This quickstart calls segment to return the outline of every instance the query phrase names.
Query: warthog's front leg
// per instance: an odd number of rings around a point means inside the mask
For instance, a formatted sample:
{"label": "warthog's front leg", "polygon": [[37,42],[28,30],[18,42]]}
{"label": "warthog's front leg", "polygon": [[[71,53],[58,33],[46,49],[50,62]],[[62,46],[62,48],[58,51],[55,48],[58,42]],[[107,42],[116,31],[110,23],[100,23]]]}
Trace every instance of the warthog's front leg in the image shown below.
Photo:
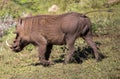
{"label": "warthog's front leg", "polygon": [[47,58],[49,56],[50,52],[49,52],[48,56],[47,56],[46,52],[48,52],[47,48],[48,46],[47,45],[47,41],[43,36],[39,36],[41,37],[37,39],[40,39],[36,41],[36,42],[38,46],[38,53],[40,54],[38,54],[40,62],[40,64],[42,64],[43,66],[47,66],[51,63],[47,60],[49,59]]}
{"label": "warthog's front leg", "polygon": [[47,59],[46,61],[46,55],[45,57],[46,51],[46,45],[42,45],[38,48],[39,56],[40,64],[43,64],[41,65],[46,66],[50,65],[50,63]]}
{"label": "warthog's front leg", "polygon": [[47,47],[47,49],[45,55],[45,59],[48,60],[49,60],[49,59],[51,52],[53,45],[52,44],[48,44]]}
{"label": "warthog's front leg", "polygon": [[42,64],[43,66],[47,66],[55,64],[54,63],[49,61],[49,59],[53,45],[51,44],[47,44],[49,45],[41,45],[39,48],[39,56],[40,64]]}

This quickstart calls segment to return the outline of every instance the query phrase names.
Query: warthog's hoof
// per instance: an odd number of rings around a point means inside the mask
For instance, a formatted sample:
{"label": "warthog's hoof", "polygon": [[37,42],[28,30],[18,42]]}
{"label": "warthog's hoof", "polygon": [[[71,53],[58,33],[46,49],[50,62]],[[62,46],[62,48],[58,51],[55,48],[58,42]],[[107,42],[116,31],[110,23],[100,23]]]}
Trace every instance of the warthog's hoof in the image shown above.
{"label": "warthog's hoof", "polygon": [[48,66],[54,65],[54,63],[49,61],[43,61],[45,62],[41,62],[39,63],[45,67],[49,67]]}
{"label": "warthog's hoof", "polygon": [[100,57],[99,56],[96,60],[96,62],[98,62],[102,61],[102,58]]}

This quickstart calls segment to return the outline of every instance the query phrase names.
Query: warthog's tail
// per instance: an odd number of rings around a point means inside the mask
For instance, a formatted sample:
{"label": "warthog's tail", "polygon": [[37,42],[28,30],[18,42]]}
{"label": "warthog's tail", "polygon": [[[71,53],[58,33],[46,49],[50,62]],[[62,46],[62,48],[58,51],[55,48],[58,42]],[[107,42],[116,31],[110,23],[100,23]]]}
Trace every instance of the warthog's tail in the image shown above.
{"label": "warthog's tail", "polygon": [[86,35],[86,33],[90,30],[88,26],[89,25],[86,25],[83,30],[82,33],[82,35]]}
{"label": "warthog's tail", "polygon": [[113,12],[113,9],[108,9],[110,10],[94,10],[84,13],[83,12],[83,16],[85,16],[90,13],[97,12]]}

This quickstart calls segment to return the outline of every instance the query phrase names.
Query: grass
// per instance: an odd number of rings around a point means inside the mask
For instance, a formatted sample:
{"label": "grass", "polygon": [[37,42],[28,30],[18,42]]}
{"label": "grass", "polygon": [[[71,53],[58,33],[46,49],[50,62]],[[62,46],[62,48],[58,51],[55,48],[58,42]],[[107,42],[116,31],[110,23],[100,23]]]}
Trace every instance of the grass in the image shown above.
{"label": "grass", "polygon": [[[100,12],[102,13],[93,13],[88,15],[90,18],[93,24],[94,41],[97,43],[97,47],[99,48],[99,52],[103,54],[106,57],[100,62],[96,62],[94,58],[93,57],[91,49],[81,38],[76,40],[75,46],[76,48],[75,58],[80,57],[81,63],[74,63],[76,62],[72,63],[65,65],[63,64],[64,58],[64,56],[67,52],[67,50],[64,50],[64,46],[54,46],[50,59],[50,60],[55,62],[55,64],[50,66],[51,67],[44,67],[40,65],[34,65],[38,62],[38,57],[37,48],[31,45],[27,46],[24,50],[19,53],[14,53],[14,52],[10,50],[10,48],[6,46],[5,42],[8,37],[10,41],[9,42],[11,43],[15,36],[15,35],[11,33],[14,31],[14,28],[11,28],[7,31],[6,32],[4,37],[0,38],[0,79],[120,79],[120,15],[119,17],[120,12],[119,11],[115,11],[111,13]],[[110,7],[112,8],[116,8],[120,6],[118,5],[119,6],[116,5],[115,7]],[[75,7],[70,8],[75,10],[76,11]],[[79,7],[79,6],[76,7],[80,8]],[[67,9],[66,9],[66,10],[70,11]]]}
{"label": "grass", "polygon": [[[1,71],[0,74],[1,75],[0,78],[3,79],[37,79],[77,79],[81,78],[90,79],[119,79],[120,77],[120,61],[119,63],[120,57],[118,56],[119,54],[119,52],[116,52],[112,50],[110,50],[111,47],[109,46],[104,47],[106,48],[101,48],[103,52],[103,54],[107,56],[102,62],[96,63],[94,59],[90,58],[92,59],[84,60],[85,61],[81,64],[76,64],[74,63],[66,65],[63,65],[63,63],[55,63],[57,64],[50,66],[52,67],[46,67],[48,68],[38,65],[39,66],[34,66],[34,63],[38,61],[37,58],[36,51],[34,50],[30,53],[25,51],[18,54],[16,54],[10,51],[6,52],[6,49],[5,52],[7,53],[4,53],[0,54],[0,59],[1,61],[0,66],[1,64],[0,71]],[[52,58],[55,59],[57,58]]]}
{"label": "grass", "polygon": [[[97,38],[95,35],[94,40],[95,41],[101,44],[99,45],[98,46],[99,50],[102,54],[106,56],[102,61],[97,63],[92,57],[88,57],[87,59],[83,59],[83,61],[81,64],[73,63],[65,65],[64,65],[62,61],[64,60],[63,55],[66,54],[66,50],[65,49],[65,53],[61,53],[64,51],[60,48],[64,46],[54,46],[54,48],[52,51],[51,60],[54,61],[52,60],[56,61],[55,65],[53,65],[49,67],[44,67],[40,65],[35,66],[35,62],[36,64],[38,61],[37,52],[36,48],[32,47],[33,48],[25,48],[25,50],[19,53],[15,53],[10,50],[6,45],[4,40],[5,40],[11,35],[11,40],[14,36],[13,35],[9,34],[6,36],[5,36],[2,38],[3,40],[0,44],[1,44],[0,55],[0,79],[81,79],[119,79],[120,77],[120,56],[119,58],[120,52],[120,48],[119,50],[120,44],[120,39],[119,35],[120,35],[119,29],[120,31],[120,26],[117,24],[115,24],[116,26],[109,28],[111,26],[106,26],[104,30],[103,28],[102,31],[104,31],[107,29],[108,34],[102,34],[98,31],[99,36]],[[75,45],[77,50],[78,46],[81,48],[79,52],[83,53],[80,51],[84,50],[83,52],[87,51],[82,48],[84,48],[89,49],[87,45],[82,39],[78,39]]]}

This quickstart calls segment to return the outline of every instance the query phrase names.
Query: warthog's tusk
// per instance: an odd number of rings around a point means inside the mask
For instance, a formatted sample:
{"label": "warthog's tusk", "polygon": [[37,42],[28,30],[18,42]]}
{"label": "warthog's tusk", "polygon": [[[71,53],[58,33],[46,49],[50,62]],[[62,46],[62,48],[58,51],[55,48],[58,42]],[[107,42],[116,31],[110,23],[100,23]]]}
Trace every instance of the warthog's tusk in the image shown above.
{"label": "warthog's tusk", "polygon": [[9,47],[11,47],[11,46],[8,42],[8,38],[6,41],[6,45]]}

